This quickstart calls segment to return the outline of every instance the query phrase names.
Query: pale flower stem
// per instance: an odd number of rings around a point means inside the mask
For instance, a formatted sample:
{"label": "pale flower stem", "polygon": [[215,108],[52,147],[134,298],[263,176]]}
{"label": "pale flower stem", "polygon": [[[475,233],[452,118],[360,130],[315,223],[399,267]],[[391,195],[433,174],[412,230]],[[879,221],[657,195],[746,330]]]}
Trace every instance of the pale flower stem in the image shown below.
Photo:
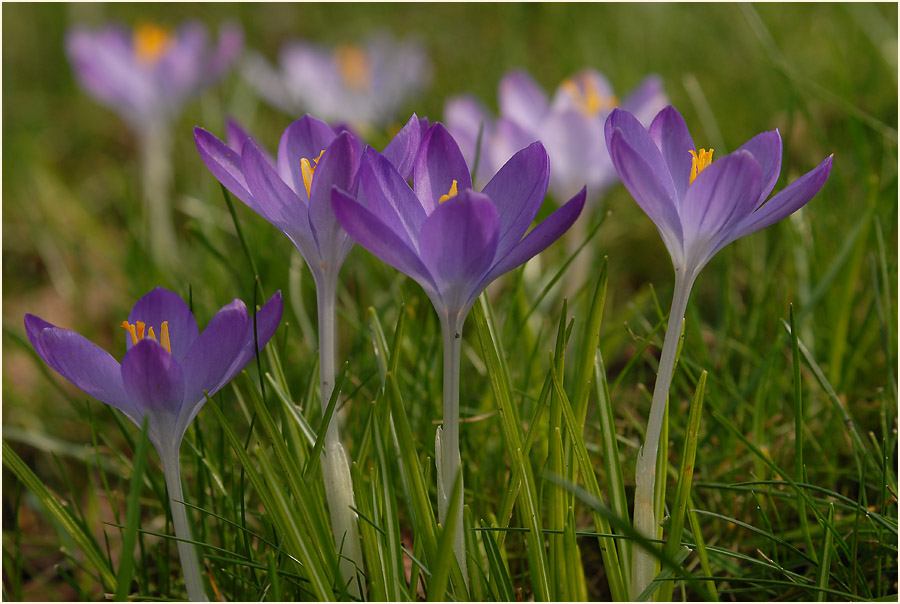
{"label": "pale flower stem", "polygon": [[465,550],[463,515],[464,494],[459,441],[459,393],[461,350],[461,326],[448,318],[442,318],[443,352],[443,420],[438,443],[440,450],[436,451],[436,460],[440,465],[438,469],[439,493],[438,499],[440,523],[447,526],[447,515],[450,505],[449,500],[457,474],[460,474],[459,504],[457,508],[456,530],[454,536],[454,552],[465,580],[468,584],[468,577]]}
{"label": "pale flower stem", "polygon": [[208,600],[204,587],[195,546],[190,542],[192,538],[186,512],[186,507],[183,503],[184,497],[182,488],[179,455],[177,451],[161,456],[161,460],[169,496],[169,500],[177,542],[177,547],[187,590],[188,599],[193,602],[204,602]]}
{"label": "pale flower stem", "polygon": [[[341,556],[340,569],[351,596],[357,599],[361,596],[357,579],[357,567],[362,571],[363,565],[355,507],[355,502],[348,459],[340,440],[337,413],[332,414],[326,433],[321,466],[327,501],[333,529],[335,544]],[[336,350],[336,280],[325,279],[323,283],[316,283],[318,317],[320,376],[322,408],[323,417],[334,390]]]}
{"label": "pale flower stem", "polygon": [[[657,522],[654,509],[654,492],[656,476],[656,463],[663,423],[683,321],[691,289],[696,275],[676,271],[675,288],[658,370],[644,444],[640,452],[636,466],[634,517],[634,528],[647,539],[657,538]],[[632,556],[631,598],[636,598],[650,583],[657,573],[657,560],[641,546],[634,546]]]}
{"label": "pale flower stem", "polygon": [[172,266],[177,253],[175,233],[170,196],[172,192],[172,140],[169,122],[160,121],[144,126],[138,133],[139,140],[144,210],[144,218],[150,238],[149,245],[152,257],[161,268]]}

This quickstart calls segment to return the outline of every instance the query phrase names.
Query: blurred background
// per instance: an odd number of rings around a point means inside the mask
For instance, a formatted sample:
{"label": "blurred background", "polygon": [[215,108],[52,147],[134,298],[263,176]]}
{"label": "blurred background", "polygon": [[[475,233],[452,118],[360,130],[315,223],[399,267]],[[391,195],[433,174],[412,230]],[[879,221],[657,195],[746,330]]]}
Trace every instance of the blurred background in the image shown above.
{"label": "blurred background", "polygon": [[[733,373],[736,391],[743,392],[759,358],[752,350],[775,339],[792,302],[800,316],[800,334],[865,434],[896,435],[896,402],[897,250],[897,5],[893,3],[633,4],[293,4],[4,4],[2,8],[3,160],[3,437],[51,488],[70,494],[98,487],[83,468],[94,452],[87,413],[111,424],[110,414],[38,363],[24,335],[23,316],[27,311],[84,334],[120,358],[124,349],[119,325],[136,299],[157,284],[191,297],[201,327],[227,300],[253,300],[253,276],[238,245],[233,224],[219,187],[195,151],[191,128],[197,124],[222,137],[226,115],[235,117],[273,151],[283,129],[300,115],[287,115],[266,105],[235,70],[184,109],[174,128],[174,207],[179,242],[177,264],[164,272],[144,261],[137,140],[125,122],[79,89],[64,53],[64,35],[72,25],[100,26],[109,20],[174,26],[184,19],[197,18],[215,30],[229,20],[243,25],[246,46],[275,62],[282,44],[292,37],[331,45],[359,41],[374,31],[419,41],[432,61],[431,85],[369,143],[380,149],[412,112],[440,121],[447,96],[472,92],[496,113],[498,81],[509,68],[525,67],[550,95],[562,79],[587,66],[603,72],[621,96],[650,73],[660,74],[671,101],[685,117],[697,145],[724,154],[759,132],[779,128],[784,139],[784,161],[777,191],[834,152],[834,169],[823,191],[796,217],[730,246],[711,263],[696,286],[689,315],[697,330],[691,344],[712,372]],[[586,219],[592,224],[610,212],[586,253],[609,256],[611,274],[602,346],[612,381],[638,347],[633,333],[653,326],[653,291],[664,309],[671,299],[672,267],[656,230],[620,185]],[[293,324],[286,363],[300,363],[295,379],[302,384],[314,358],[314,291],[305,267],[286,238],[238,202],[234,202],[266,292],[287,291],[285,315]],[[55,577],[61,534],[3,468],[4,569],[10,559],[25,567],[24,599],[66,599],[75,595]],[[342,270],[342,359],[363,348],[364,308],[375,306],[387,326],[396,320],[396,277],[357,247]],[[628,418],[646,402],[632,386],[623,386],[623,438],[637,438]],[[832,487],[840,482],[842,458],[836,454],[818,478]],[[794,430],[776,394],[765,420]],[[541,270],[555,271],[565,255],[561,244],[537,261]],[[401,289],[421,318],[431,310],[407,283]],[[542,307],[550,324],[558,314],[561,295],[553,292]],[[827,438],[833,418],[824,413],[809,429]],[[644,369],[625,381],[652,385],[652,370]],[[114,466],[120,453],[104,449],[122,440],[113,434],[101,450]],[[722,404],[753,431],[741,406]],[[785,440],[776,433],[768,444],[776,457]],[[15,512],[18,540],[6,532]],[[828,406],[813,394],[812,413]]]}

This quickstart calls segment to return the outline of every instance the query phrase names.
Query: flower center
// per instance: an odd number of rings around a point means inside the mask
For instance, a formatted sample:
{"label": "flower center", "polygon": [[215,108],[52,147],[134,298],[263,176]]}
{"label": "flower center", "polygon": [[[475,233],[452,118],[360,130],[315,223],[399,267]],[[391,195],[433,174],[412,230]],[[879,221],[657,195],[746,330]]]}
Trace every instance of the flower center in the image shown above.
{"label": "flower center", "polygon": [[458,194],[457,182],[458,181],[454,179],[447,194],[440,196],[438,200],[439,204],[441,204],[450,199],[454,197]]}
{"label": "flower center", "polygon": [[346,87],[352,90],[365,90],[369,88],[370,84],[371,71],[368,58],[363,50],[356,46],[348,45],[340,45],[335,51],[335,59],[339,73]]}
{"label": "flower center", "polygon": [[614,96],[606,96],[602,94],[593,80],[585,76],[576,79],[568,78],[562,82],[561,87],[570,97],[581,112],[590,117],[598,115],[601,111],[610,111],[618,105],[618,99]]}
{"label": "flower center", "polygon": [[147,65],[152,65],[157,63],[166,52],[171,45],[173,40],[171,35],[166,29],[154,24],[144,24],[136,27],[133,37],[133,46],[135,54],[139,61]]}
{"label": "flower center", "polygon": [[302,176],[307,195],[307,199],[309,199],[313,176],[318,163],[325,151],[326,150],[322,150],[319,155],[310,162],[310,160],[306,158],[301,158],[301,166]]}
{"label": "flower center", "polygon": [[692,163],[689,184],[692,184],[696,177],[706,168],[712,163],[714,149],[699,149],[696,153],[693,149],[689,151],[692,156]]}
{"label": "flower center", "polygon": [[152,326],[147,329],[145,322],[137,321],[133,324],[127,321],[123,321],[121,326],[131,335],[133,344],[137,344],[140,339],[147,338],[157,341],[171,354],[171,346],[169,336],[168,325],[168,321],[163,321],[160,326],[161,335],[158,341]]}

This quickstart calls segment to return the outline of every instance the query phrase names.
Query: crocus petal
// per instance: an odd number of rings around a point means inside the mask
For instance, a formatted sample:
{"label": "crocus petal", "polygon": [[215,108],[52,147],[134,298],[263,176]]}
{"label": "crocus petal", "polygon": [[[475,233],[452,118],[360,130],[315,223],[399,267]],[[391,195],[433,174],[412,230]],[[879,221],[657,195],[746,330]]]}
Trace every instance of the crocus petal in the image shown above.
{"label": "crocus petal", "polygon": [[684,240],[686,265],[690,268],[703,266],[714,254],[723,235],[754,210],[759,194],[761,178],[761,166],[748,151],[737,151],[714,162],[699,174],[689,188],[682,203],[681,215]]}
{"label": "crocus petal", "polygon": [[[273,335],[280,323],[283,312],[283,304],[282,293],[278,291],[258,310],[255,316],[248,319],[249,326],[244,344],[232,364],[214,387],[209,390],[210,394],[218,391],[229,382],[256,356],[257,352],[261,352]],[[255,321],[256,328],[256,336],[254,339],[253,327]]]}
{"label": "crocus petal", "polygon": [[210,59],[210,64],[208,72],[206,76],[206,81],[218,79],[231,65],[240,53],[243,48],[244,37],[243,30],[239,24],[235,22],[230,22],[223,25],[220,29],[218,43]]}
{"label": "crocus petal", "polygon": [[369,209],[412,249],[417,251],[419,232],[426,217],[426,213],[419,200],[400,173],[395,168],[390,161],[372,148],[368,148],[365,153],[365,160],[360,167],[360,180]]}
{"label": "crocus petal", "polygon": [[286,128],[281,138],[277,155],[278,174],[304,201],[308,200],[302,175],[301,160],[306,159],[312,163],[329,145],[336,136],[332,128],[324,122],[307,115],[294,122]]}
{"label": "crocus petal", "polygon": [[[148,330],[152,327],[157,338],[161,337],[161,325],[164,321],[168,322],[168,330],[172,355],[180,362],[198,337],[199,330],[195,320],[188,306],[178,294],[161,287],[157,287],[146,294],[136,302],[129,315],[128,322],[133,324],[140,321],[146,324]],[[129,351],[134,345],[131,336],[125,331],[126,347]]]}
{"label": "crocus petal", "polygon": [[309,207],[309,221],[323,263],[332,262],[331,270],[338,271],[352,246],[353,242],[336,221],[331,203],[331,190],[334,185],[350,193],[356,193],[361,150],[359,144],[353,135],[345,131],[332,141],[318,163],[311,184]]}
{"label": "crocus petal", "polygon": [[691,151],[696,151],[688,129],[682,116],[673,106],[667,106],[653,120],[648,131],[651,138],[660,151],[674,185],[677,200],[683,199],[690,183],[690,175],[693,161]]}
{"label": "crocus petal", "polygon": [[414,279],[427,291],[436,292],[435,282],[415,251],[399,236],[377,216],[344,192],[333,188],[332,193],[333,209],[340,225],[363,247],[381,260]]}
{"label": "crocus petal", "polygon": [[484,188],[482,192],[493,201],[499,216],[499,237],[497,247],[498,256],[504,254],[520,240],[538,212],[547,190],[550,174],[548,154],[540,142],[535,142],[515,154],[498,172]]}
{"label": "crocus petal", "polygon": [[738,149],[750,152],[762,167],[762,176],[760,196],[757,202],[757,207],[763,204],[778,180],[780,173],[783,149],[782,140],[778,130],[761,133],[750,139]]}
{"label": "crocus petal", "polygon": [[499,230],[499,216],[493,202],[485,195],[466,190],[441,204],[423,223],[420,235],[420,255],[424,264],[433,277],[445,309],[451,312],[458,312],[466,307],[473,288],[493,263],[497,249]]}
{"label": "crocus petal", "polygon": [[174,357],[155,341],[145,338],[127,352],[123,358],[121,369],[121,378],[124,383],[124,388],[136,409],[147,413],[151,416],[151,420],[164,429],[174,425],[184,398],[185,380],[182,369]]}
{"label": "crocus petal", "polygon": [[212,174],[229,191],[254,210],[259,212],[257,202],[249,190],[243,172],[243,168],[240,153],[240,147],[236,150],[225,144],[209,132],[199,127],[194,127],[194,136],[196,147],[203,161]]}
{"label": "crocus petal", "polygon": [[485,288],[495,279],[512,269],[526,262],[539,253],[559,238],[574,222],[578,217],[583,209],[586,198],[586,189],[582,188],[580,192],[539,224],[503,256],[498,256],[497,261],[486,274],[476,288],[479,292]]}
{"label": "crocus petal", "polygon": [[456,143],[441,123],[436,123],[427,132],[422,142],[413,172],[414,191],[428,214],[432,213],[437,206],[440,197],[449,193],[453,180],[457,181],[458,191],[472,188],[471,178],[465,160]]}
{"label": "crocus petal", "polygon": [[586,184],[590,198],[594,200],[615,180],[613,167],[604,143],[604,123],[578,110],[569,109],[562,111],[552,111],[542,126],[541,139],[546,146],[552,166],[550,186],[557,200],[568,199]]}
{"label": "crocus petal", "polygon": [[406,124],[388,144],[382,153],[397,170],[404,180],[408,180],[412,174],[414,164],[422,138],[427,127],[427,121],[419,119],[414,113]]}
{"label": "crocus petal", "polygon": [[721,247],[746,235],[757,231],[777,222],[791,214],[807,203],[822,187],[830,174],[833,159],[833,155],[823,160],[816,168],[794,181],[757,210],[742,220],[728,236]]}
{"label": "crocus petal", "polygon": [[535,131],[548,111],[548,98],[545,92],[528,73],[522,70],[513,70],[503,77],[498,88],[498,99],[501,116],[511,120],[516,123],[522,128]]}
{"label": "crocus petal", "polygon": [[245,177],[251,192],[258,203],[256,208],[259,213],[288,236],[299,249],[311,268],[318,267],[321,263],[317,246],[309,222],[308,210],[301,197],[287,185],[269,164],[251,141],[247,141],[241,151]]}
{"label": "crocus petal", "polygon": [[657,170],[653,169],[646,159],[626,141],[621,129],[616,128],[608,139],[610,155],[620,179],[639,205],[658,228],[665,244],[671,255],[681,257],[683,252],[682,241],[683,235],[670,178],[666,180],[660,176],[658,171],[662,161],[654,145]]}
{"label": "crocus petal", "polygon": [[[445,102],[444,111],[444,116],[446,127],[458,144],[470,170],[476,177],[476,181],[482,184],[486,182],[494,172],[491,162],[490,142],[494,134],[494,127],[495,119],[480,100],[470,95],[466,95],[449,99]],[[481,149],[477,149],[480,135]],[[478,158],[478,167],[474,164],[476,157]],[[509,157],[503,157],[504,161]]]}
{"label": "crocus petal", "polygon": [[33,315],[26,314],[24,319],[27,336],[41,359],[73,384],[89,395],[124,412],[133,421],[139,425],[141,414],[137,413],[123,387],[120,365],[110,354],[95,344],[73,331],[57,327]]}
{"label": "crocus petal", "polygon": [[187,406],[204,401],[203,390],[208,391],[211,395],[246,343],[250,326],[247,308],[241,300],[235,300],[218,311],[195,342],[181,363],[185,378],[184,391],[184,399]]}

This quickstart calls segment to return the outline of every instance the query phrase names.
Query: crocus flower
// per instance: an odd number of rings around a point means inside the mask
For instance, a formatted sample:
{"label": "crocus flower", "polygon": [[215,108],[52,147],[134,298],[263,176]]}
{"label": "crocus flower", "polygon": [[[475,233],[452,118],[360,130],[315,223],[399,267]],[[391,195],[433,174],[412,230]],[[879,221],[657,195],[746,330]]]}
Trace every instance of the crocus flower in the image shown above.
{"label": "crocus flower", "polygon": [[[801,208],[820,190],[830,173],[832,162],[831,155],[766,202],[780,175],[783,144],[778,130],[764,132],[753,137],[732,153],[713,160],[713,150],[696,148],[682,116],[670,105],[662,110],[646,130],[632,114],[622,110],[613,110],[606,123],[606,137],[612,161],[624,185],[657,227],[670,254],[676,273],[675,290],[657,376],[646,437],[636,470],[635,527],[646,536],[655,538],[657,529],[653,510],[655,461],[680,332],[691,288],[700,271],[718,251],[735,240],[773,224]],[[632,597],[638,595],[655,576],[653,559],[640,547],[633,550]]]}
{"label": "crocus flower", "polygon": [[[460,467],[458,438],[459,374],[462,328],[467,314],[477,297],[494,279],[529,260],[561,236],[581,213],[585,198],[584,189],[526,235],[546,194],[550,175],[548,155],[538,141],[515,154],[480,193],[473,190],[470,174],[460,149],[443,125],[437,122],[425,134],[412,172],[412,188],[387,158],[372,149],[367,149],[360,170],[360,182],[367,206],[354,199],[351,193],[335,189],[331,198],[338,221],[365,249],[418,282],[429,296],[440,318],[444,342],[444,422],[438,433],[437,457],[440,517],[445,522],[451,489]],[[466,577],[462,521],[462,505],[458,506],[455,554]]]}
{"label": "crocus flower", "polygon": [[309,112],[328,122],[346,122],[365,134],[374,128],[382,128],[396,118],[404,103],[427,87],[431,77],[430,63],[423,49],[413,41],[395,41],[387,35],[377,35],[361,45],[339,45],[333,48],[295,40],[287,43],[280,52],[280,65],[277,70],[258,54],[247,57],[244,72],[245,76],[268,102],[289,114]]}
{"label": "crocus flower", "polygon": [[159,287],[140,298],[123,324],[127,351],[120,363],[100,347],[73,331],[55,326],[39,317],[27,314],[24,321],[28,338],[42,360],[87,394],[120,410],[139,427],[147,420],[149,438],[159,453],[166,480],[188,595],[193,602],[206,599],[184,507],[178,454],[186,429],[205,403],[207,394],[211,396],[223,387],[255,357],[257,350],[265,346],[280,322],[283,304],[278,292],[251,318],[244,303],[237,299],[220,309],[201,334],[189,308],[177,294]]}
{"label": "crocus flower", "polygon": [[[449,99],[445,105],[445,117],[448,129],[458,141],[469,166],[474,170],[479,129],[482,142],[476,174],[479,184],[484,183],[519,149],[538,139],[545,145],[553,167],[550,178],[550,191],[557,200],[568,199],[586,185],[588,203],[594,203],[616,180],[616,175],[608,156],[604,134],[604,123],[610,112],[620,103],[607,79],[596,70],[586,69],[561,82],[552,100],[527,72],[520,70],[509,71],[500,81],[498,94],[500,113],[499,119],[495,119],[480,101],[469,95]],[[636,115],[643,123],[647,123],[667,103],[659,77],[649,76],[621,101],[621,106]]]}

